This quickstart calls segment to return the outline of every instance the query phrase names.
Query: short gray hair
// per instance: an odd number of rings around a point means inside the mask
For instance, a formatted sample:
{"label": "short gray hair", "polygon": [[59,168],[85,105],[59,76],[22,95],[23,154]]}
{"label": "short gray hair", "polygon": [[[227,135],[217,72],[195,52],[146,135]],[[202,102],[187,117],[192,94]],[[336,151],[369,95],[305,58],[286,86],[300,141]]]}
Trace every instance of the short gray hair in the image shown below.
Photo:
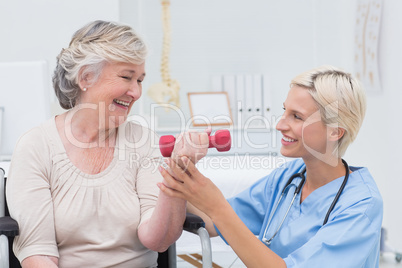
{"label": "short gray hair", "polygon": [[338,146],[333,153],[334,155],[343,156],[349,145],[353,142],[357,135],[363,122],[366,110],[366,95],[359,81],[353,77],[350,73],[345,72],[332,66],[327,65],[303,73],[294,78],[291,82],[291,86],[296,85],[307,89],[317,104],[320,111],[321,118],[324,123],[329,126],[337,126],[346,130],[343,136],[338,142]]}
{"label": "short gray hair", "polygon": [[57,65],[54,72],[53,79],[53,84],[56,95],[62,108],[69,109],[75,106],[80,95],[81,90],[79,84],[80,78],[92,72],[94,78],[91,82],[96,82],[103,69],[104,64],[108,62],[120,62],[136,64],[142,64],[146,59],[148,52],[147,46],[141,37],[129,26],[111,22],[98,20],[89,23],[77,31],[73,36],[68,48],[62,50],[57,58]]}

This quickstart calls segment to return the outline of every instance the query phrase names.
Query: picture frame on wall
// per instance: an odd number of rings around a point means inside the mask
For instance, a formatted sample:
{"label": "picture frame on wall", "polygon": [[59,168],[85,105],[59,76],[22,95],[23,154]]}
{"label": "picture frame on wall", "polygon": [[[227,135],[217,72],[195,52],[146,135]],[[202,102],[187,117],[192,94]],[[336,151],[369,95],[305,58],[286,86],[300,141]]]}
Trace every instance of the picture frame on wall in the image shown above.
{"label": "picture frame on wall", "polygon": [[193,126],[229,126],[233,124],[232,114],[231,112],[229,98],[227,92],[187,92],[191,116]]}

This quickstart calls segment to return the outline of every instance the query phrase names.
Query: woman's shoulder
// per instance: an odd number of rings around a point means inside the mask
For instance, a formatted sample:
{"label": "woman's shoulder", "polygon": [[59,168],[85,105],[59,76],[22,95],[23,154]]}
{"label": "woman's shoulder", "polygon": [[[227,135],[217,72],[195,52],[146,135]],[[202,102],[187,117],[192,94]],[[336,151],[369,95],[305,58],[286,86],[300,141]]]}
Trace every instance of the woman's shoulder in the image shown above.
{"label": "woman's shoulder", "polygon": [[145,126],[133,121],[128,120],[118,128],[120,133],[125,133],[125,137],[132,137],[133,135],[137,137],[141,137],[146,136],[148,137],[152,135],[157,136],[156,132],[149,128],[150,127]]}
{"label": "woman's shoulder", "polygon": [[292,175],[296,173],[300,172],[304,169],[305,165],[303,160],[301,158],[297,158],[292,160],[290,159],[285,160],[285,162],[281,164],[274,170],[276,173],[277,174],[290,174]]}
{"label": "woman's shoulder", "polygon": [[23,134],[19,138],[15,147],[13,151],[11,162],[11,166],[18,165],[26,165],[26,160],[33,164],[44,163],[49,163],[51,151],[49,139],[49,135],[51,135],[52,122],[53,118],[35,127],[34,127]]}
{"label": "woman's shoulder", "polygon": [[147,127],[131,121],[127,121],[119,127],[118,130],[118,136],[117,147],[121,149],[125,149],[134,150],[137,152],[141,152],[144,154],[148,154],[153,152],[150,151],[154,151],[159,147],[158,144],[159,137],[154,131]]}
{"label": "woman's shoulder", "polygon": [[53,133],[52,129],[54,126],[54,116],[46,121],[39,125],[32,128],[21,135],[18,140],[17,143],[16,149],[18,149],[18,147],[28,148],[33,147],[41,147],[42,149],[43,144],[48,142],[49,135]]}
{"label": "woman's shoulder", "polygon": [[363,196],[361,198],[371,199],[374,202],[382,204],[382,197],[375,181],[375,180],[367,167],[357,167],[351,166],[349,170],[354,171],[350,175],[349,182],[352,189],[359,189],[359,191],[356,190],[355,195]]}
{"label": "woman's shoulder", "polygon": [[283,158],[285,160],[281,161],[278,161],[277,168],[273,169],[271,173],[264,177],[260,179],[259,183],[265,183],[267,187],[271,187],[275,186],[280,187],[293,175],[300,172],[304,169],[305,165],[302,159],[297,158],[297,159],[292,160]]}
{"label": "woman's shoulder", "polygon": [[353,171],[350,174],[344,190],[341,196],[340,205],[343,208],[339,211],[348,211],[348,213],[352,213],[358,212],[365,216],[371,222],[376,222],[381,221],[382,217],[383,209],[383,200],[380,192],[368,168],[364,167],[358,167],[350,166],[350,171]]}
{"label": "woman's shoulder", "polygon": [[364,187],[369,195],[375,196],[380,195],[380,193],[374,178],[367,167],[359,167],[351,166],[350,169],[353,172],[350,174],[350,178],[348,182],[349,183],[350,181],[351,186],[358,185]]}

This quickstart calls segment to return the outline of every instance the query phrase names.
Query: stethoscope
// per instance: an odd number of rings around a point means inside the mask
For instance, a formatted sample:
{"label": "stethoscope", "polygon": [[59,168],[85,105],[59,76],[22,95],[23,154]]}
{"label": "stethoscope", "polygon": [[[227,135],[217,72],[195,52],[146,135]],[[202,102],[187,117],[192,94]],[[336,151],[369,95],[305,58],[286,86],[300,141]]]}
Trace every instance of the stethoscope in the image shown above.
{"label": "stethoscope", "polygon": [[[274,208],[273,212],[271,214],[266,226],[263,237],[262,242],[269,246],[274,238],[277,234],[282,226],[293,204],[296,197],[299,193],[303,185],[304,185],[305,179],[306,167],[299,173],[294,174],[290,177],[283,189],[280,197]],[[271,238],[269,239],[266,238],[266,234],[269,226],[276,211],[282,199],[285,194],[287,188],[292,182],[296,178],[299,177],[302,179],[301,181],[295,190],[294,195],[285,215],[282,220],[279,226]],[[327,222],[330,214],[334,208],[346,184],[349,177],[350,170],[348,165],[346,161],[342,159],[342,161],[345,167],[346,171],[343,182],[338,191],[331,205],[326,214],[323,224],[324,226]]]}

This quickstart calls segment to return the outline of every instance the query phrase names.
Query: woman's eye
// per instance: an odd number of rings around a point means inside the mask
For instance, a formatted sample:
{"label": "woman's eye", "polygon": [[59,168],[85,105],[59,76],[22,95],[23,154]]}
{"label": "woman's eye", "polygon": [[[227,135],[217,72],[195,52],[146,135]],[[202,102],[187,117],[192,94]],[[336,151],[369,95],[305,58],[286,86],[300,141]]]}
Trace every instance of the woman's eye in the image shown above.
{"label": "woman's eye", "polygon": [[295,114],[294,113],[294,118],[299,120],[303,119],[302,118]]}
{"label": "woman's eye", "polygon": [[120,77],[127,80],[131,80],[131,77],[126,76],[122,76]]}
{"label": "woman's eye", "polygon": [[144,81],[141,80],[137,80],[138,84],[140,84]]}

